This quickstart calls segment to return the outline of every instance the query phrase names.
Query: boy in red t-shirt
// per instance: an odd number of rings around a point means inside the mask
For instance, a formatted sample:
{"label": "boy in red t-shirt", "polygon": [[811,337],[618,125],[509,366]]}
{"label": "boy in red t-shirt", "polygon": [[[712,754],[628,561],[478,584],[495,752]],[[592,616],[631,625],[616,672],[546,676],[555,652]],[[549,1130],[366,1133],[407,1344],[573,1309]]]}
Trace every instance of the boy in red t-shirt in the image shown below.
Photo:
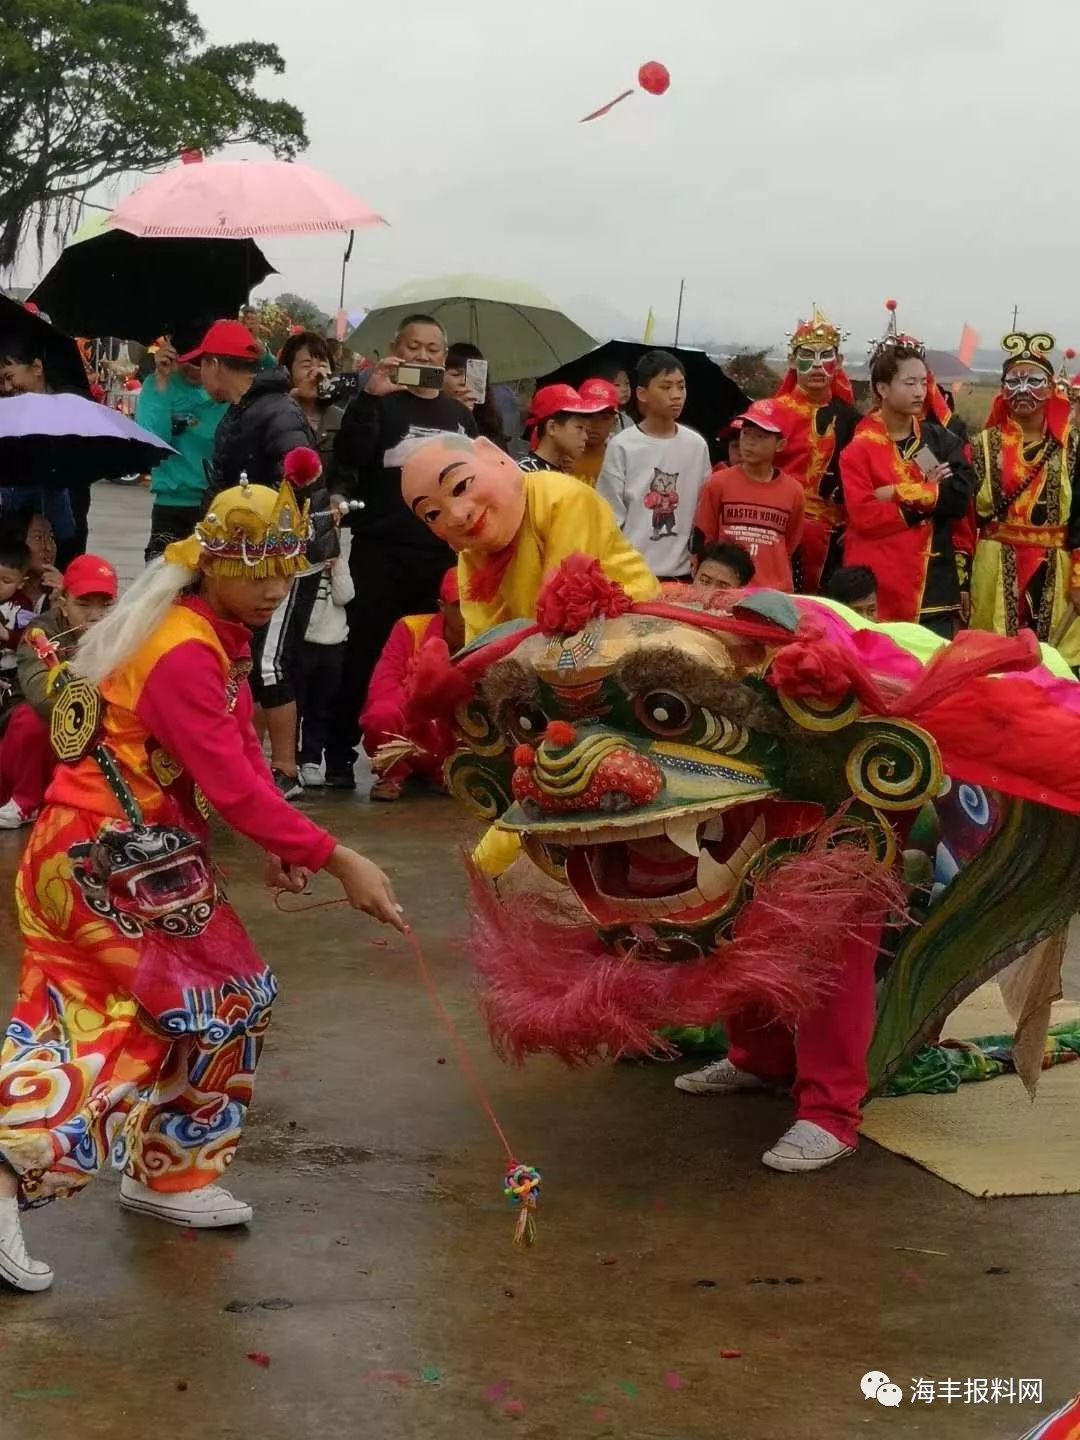
{"label": "boy in red t-shirt", "polygon": [[803,538],[804,500],[802,484],[774,464],[786,438],[779,410],[770,399],[754,402],[735,424],[740,426],[739,464],[712,473],[701,494],[694,520],[694,553],[699,556],[704,548],[722,539],[737,542],[749,552],[755,568],[755,583],[762,587],[791,592],[794,587],[791,558]]}

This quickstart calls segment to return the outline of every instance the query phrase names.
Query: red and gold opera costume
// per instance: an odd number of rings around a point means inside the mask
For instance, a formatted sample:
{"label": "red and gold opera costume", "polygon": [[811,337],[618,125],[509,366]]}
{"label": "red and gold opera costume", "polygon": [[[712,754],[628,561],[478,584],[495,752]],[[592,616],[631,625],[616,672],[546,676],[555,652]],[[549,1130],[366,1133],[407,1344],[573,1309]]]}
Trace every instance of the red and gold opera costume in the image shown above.
{"label": "red and gold opera costume", "polygon": [[779,464],[802,484],[805,494],[805,530],[794,564],[796,587],[801,593],[820,593],[823,581],[839,563],[845,515],[839,472],[839,455],[851,439],[859,419],[850,382],[844,370],[840,349],[842,333],[815,308],[812,320],[801,322],[790,337],[789,366],[774,399],[785,413],[785,442]]}
{"label": "red and gold opera costume", "polygon": [[[879,409],[862,418],[841,458],[841,475],[848,520],[843,553],[844,565],[870,567],[876,578],[879,621],[920,623],[951,639],[960,621],[963,591],[967,588],[971,539],[969,511],[974,481],[967,444],[946,425],[952,416],[932,376],[928,376],[927,415],[914,421],[911,436],[901,442],[891,439]],[[914,458],[925,449],[951,469],[951,476],[940,482],[928,479]],[[892,330],[882,343],[899,346],[905,355],[924,358],[922,342]],[[878,499],[875,491],[895,486],[895,498]]]}
{"label": "red and gold opera costume", "polygon": [[[978,537],[972,576],[972,626],[1011,636],[1025,628],[1033,630],[1040,641],[1053,643],[1073,666],[1080,664],[1080,623],[1070,597],[1080,592],[1080,489],[1074,481],[1080,437],[1071,419],[1071,396],[1056,389],[1049,356],[1054,337],[1013,333],[1002,340],[1008,356],[1002,370],[1002,389],[994,399],[987,426],[972,442],[972,457],[977,479],[975,506]],[[1041,419],[1041,436],[1024,435],[1037,427]]]}
{"label": "red and gold opera costume", "polygon": [[[206,851],[211,806],[225,822],[286,862],[320,869],[335,846],[332,837],[296,812],[275,790],[252,725],[249,630],[218,615],[195,594],[173,602],[164,618],[97,688],[61,669],[51,731],[60,760],[22,860],[15,891],[25,950],[18,999],[0,1051],[0,1156],[18,1174],[20,1203],[27,1208],[80,1189],[109,1158],[143,1185],[162,1192],[193,1191],[219,1181],[239,1141],[277,985],[217,885]],[[301,570],[308,523],[289,491],[244,486],[222,493],[194,536],[166,553],[192,580],[201,554],[210,568],[239,575],[293,574]]]}

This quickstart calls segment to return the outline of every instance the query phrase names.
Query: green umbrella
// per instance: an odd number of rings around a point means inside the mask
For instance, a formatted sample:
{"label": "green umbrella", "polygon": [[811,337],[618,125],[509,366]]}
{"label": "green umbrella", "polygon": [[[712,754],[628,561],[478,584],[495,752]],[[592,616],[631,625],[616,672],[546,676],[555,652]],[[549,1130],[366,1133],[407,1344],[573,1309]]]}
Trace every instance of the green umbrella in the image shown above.
{"label": "green umbrella", "polygon": [[478,346],[488,361],[490,379],[495,382],[533,377],[570,361],[593,348],[597,341],[555,307],[547,296],[528,284],[469,275],[459,275],[412,282],[385,294],[347,339],[351,348],[375,359],[388,355],[401,321],[415,311],[430,314],[444,326],[450,343],[467,341]]}

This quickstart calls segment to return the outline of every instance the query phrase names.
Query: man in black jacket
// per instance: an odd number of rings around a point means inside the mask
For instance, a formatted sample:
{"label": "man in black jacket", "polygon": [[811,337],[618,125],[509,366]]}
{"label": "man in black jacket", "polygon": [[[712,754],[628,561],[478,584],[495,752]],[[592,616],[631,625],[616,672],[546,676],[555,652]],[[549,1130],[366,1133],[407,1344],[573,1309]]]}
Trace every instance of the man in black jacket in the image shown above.
{"label": "man in black jacket", "polygon": [[[261,346],[249,329],[235,320],[218,320],[212,325],[196,350],[177,358],[182,363],[199,363],[202,386],[212,400],[230,404],[216,431],[205,509],[210,509],[218,492],[239,484],[243,475],[249,483],[277,487],[281,482],[285,456],[298,447],[316,448],[315,436],[296,400],[289,394],[290,380],[284,369],[260,370]],[[298,578],[267,626],[253,633],[251,684],[255,700],[262,708],[271,745],[271,766],[276,786],[288,800],[301,795],[296,752],[297,715],[293,677],[297,647],[304,638],[317,591],[321,565],[338,553],[336,532],[328,516],[329,502],[322,477],[298,493],[300,502],[309,501],[313,512],[322,511],[307,557],[316,569]]]}
{"label": "man in black jacket", "polygon": [[[406,614],[436,613],[442,578],[456,564],[455,554],[412,514],[401,498],[401,458],[410,440],[442,432],[477,435],[472,412],[437,388],[398,385],[396,375],[402,363],[433,368],[441,374],[447,355],[447,339],[440,322],[428,315],[416,314],[404,319],[393,344],[391,355],[374,366],[361,393],[347,407],[334,445],[331,490],[361,499],[365,508],[350,522],[353,534],[350,564],[356,594],[349,607],[349,627],[343,681],[326,751],[326,784],[332,788],[353,788],[359,720],[372,672],[395,623]],[[387,798],[375,789],[374,799]]]}

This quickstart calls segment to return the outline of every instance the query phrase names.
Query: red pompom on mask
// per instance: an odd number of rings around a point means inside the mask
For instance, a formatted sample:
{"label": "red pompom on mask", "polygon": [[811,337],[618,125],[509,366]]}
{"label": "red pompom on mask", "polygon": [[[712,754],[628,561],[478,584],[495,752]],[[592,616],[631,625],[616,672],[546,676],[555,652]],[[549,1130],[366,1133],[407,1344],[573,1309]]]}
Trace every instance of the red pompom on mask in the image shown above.
{"label": "red pompom on mask", "polygon": [[601,616],[613,618],[628,612],[632,606],[632,600],[621,587],[606,576],[600,564],[595,558],[578,553],[568,557],[543,585],[537,603],[537,622],[544,634],[576,634],[591,620]]}
{"label": "red pompom on mask", "polygon": [[300,446],[293,449],[286,454],[283,466],[283,477],[293,489],[303,489],[315,482],[322,475],[322,462],[317,452],[313,448]]}

